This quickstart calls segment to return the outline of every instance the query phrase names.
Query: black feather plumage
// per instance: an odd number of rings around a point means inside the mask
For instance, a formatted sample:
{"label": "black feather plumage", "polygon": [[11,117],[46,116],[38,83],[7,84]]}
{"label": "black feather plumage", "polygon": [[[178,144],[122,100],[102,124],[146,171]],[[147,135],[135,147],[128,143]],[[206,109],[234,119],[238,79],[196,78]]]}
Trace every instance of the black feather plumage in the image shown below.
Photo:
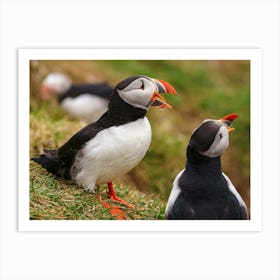
{"label": "black feather plumage", "polygon": [[65,98],[74,98],[79,96],[83,94],[88,94],[100,97],[105,99],[110,100],[111,97],[113,92],[113,88],[109,85],[106,83],[99,83],[94,84],[80,84],[72,85],[69,90],[62,94],[58,95],[58,100],[60,104]]}

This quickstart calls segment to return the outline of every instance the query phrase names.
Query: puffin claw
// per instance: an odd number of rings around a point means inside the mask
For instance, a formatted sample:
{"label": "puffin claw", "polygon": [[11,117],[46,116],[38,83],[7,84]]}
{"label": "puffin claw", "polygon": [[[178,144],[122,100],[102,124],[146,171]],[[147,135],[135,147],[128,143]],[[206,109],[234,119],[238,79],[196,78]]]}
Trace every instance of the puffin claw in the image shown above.
{"label": "puffin claw", "polygon": [[116,206],[113,206],[106,202],[103,202],[102,204],[105,209],[110,209],[109,212],[112,216],[116,217],[118,220],[122,220],[126,219],[126,218],[123,211],[122,211],[120,207]]}
{"label": "puffin claw", "polygon": [[114,183],[110,182],[108,184],[110,199],[114,201],[124,205],[132,209],[135,209],[135,206],[132,204],[131,204],[124,200],[118,197],[117,196],[114,189],[113,184]]}
{"label": "puffin claw", "polygon": [[111,200],[119,203],[132,209],[135,209],[135,206],[132,204],[131,204],[124,200],[120,198],[115,195],[111,196],[110,197]]}

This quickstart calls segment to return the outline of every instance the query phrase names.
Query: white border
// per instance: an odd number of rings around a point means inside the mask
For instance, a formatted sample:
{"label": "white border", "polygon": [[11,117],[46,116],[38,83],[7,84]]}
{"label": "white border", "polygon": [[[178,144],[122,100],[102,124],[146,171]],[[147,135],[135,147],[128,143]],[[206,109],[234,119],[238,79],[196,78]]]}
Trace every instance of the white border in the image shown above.
{"label": "white border", "polygon": [[[18,152],[19,150],[18,167],[19,172],[18,181],[18,231],[78,231],[122,231],[261,231],[262,227],[262,167],[261,163],[262,135],[262,113],[262,72],[261,49],[18,49],[18,75],[19,83],[18,98],[19,110],[18,114],[19,140]],[[84,221],[62,220],[54,220],[50,221],[42,220],[29,220],[29,101],[29,64],[30,60],[115,60],[118,59],[122,60],[137,59],[150,59],[155,60],[159,59],[170,60],[251,60],[251,79],[250,83],[251,91],[251,189],[251,219],[247,221],[141,221],[103,221],[90,220]]]}

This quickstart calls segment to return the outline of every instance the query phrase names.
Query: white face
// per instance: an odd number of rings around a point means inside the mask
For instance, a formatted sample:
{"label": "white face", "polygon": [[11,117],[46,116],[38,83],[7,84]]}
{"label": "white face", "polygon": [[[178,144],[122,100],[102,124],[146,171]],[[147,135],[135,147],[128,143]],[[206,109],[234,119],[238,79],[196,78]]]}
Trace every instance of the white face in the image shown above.
{"label": "white face", "polygon": [[143,77],[139,77],[139,78],[132,81],[129,85],[122,89],[117,89],[117,91],[121,98],[127,103],[134,106],[135,107],[147,110],[151,103],[151,99],[155,91],[157,90],[156,85],[153,81],[147,78]]}
{"label": "white face", "polygon": [[210,147],[207,151],[200,153],[206,156],[213,157],[217,157],[219,156],[225,151],[229,144],[229,135],[228,128],[225,126],[221,126],[216,135],[215,138]]}
{"label": "white face", "polygon": [[61,94],[66,92],[71,86],[71,82],[70,78],[63,74],[59,73],[52,73],[47,76],[43,82],[43,83],[47,90],[49,90],[57,94]]}
{"label": "white face", "polygon": [[229,145],[229,126],[227,126],[231,124],[223,120],[217,120],[207,119],[202,122],[193,132],[189,144],[198,152],[203,155],[210,157],[217,157],[221,155]]}

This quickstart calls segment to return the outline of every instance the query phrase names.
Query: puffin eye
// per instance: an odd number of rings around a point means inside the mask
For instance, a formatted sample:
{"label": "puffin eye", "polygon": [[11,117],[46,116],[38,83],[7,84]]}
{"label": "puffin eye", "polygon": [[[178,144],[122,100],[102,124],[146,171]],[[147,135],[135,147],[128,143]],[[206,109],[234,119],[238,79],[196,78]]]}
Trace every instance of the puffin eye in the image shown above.
{"label": "puffin eye", "polygon": [[140,89],[143,90],[144,90],[144,83],[141,79],[141,84],[142,82]]}
{"label": "puffin eye", "polygon": [[219,134],[220,139],[224,138],[223,137],[222,133],[219,133]]}

